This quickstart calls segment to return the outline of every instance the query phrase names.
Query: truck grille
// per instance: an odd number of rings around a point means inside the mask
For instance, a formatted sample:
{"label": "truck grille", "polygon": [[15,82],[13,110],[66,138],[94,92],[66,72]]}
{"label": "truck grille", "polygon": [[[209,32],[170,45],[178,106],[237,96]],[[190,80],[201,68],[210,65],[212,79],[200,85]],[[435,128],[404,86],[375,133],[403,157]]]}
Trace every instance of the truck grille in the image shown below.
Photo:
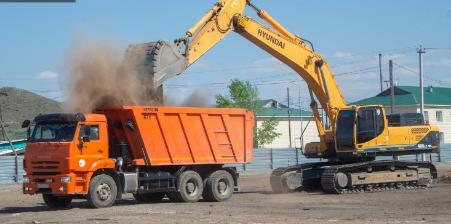
{"label": "truck grille", "polygon": [[32,175],[55,175],[60,174],[60,162],[56,161],[32,161],[31,164],[31,171]]}

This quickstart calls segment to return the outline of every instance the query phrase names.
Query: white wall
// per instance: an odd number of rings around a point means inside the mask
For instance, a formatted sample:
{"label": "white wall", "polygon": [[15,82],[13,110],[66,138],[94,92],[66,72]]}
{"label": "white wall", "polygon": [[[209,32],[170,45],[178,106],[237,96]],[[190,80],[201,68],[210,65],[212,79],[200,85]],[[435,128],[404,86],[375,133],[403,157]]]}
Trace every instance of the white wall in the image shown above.
{"label": "white wall", "polygon": [[[281,134],[273,143],[266,145],[262,148],[289,148],[289,131],[288,119],[284,117],[277,117],[279,123],[275,131]],[[307,130],[304,133],[304,144],[311,142],[315,142],[319,141],[318,133],[317,130],[316,125],[312,117],[303,117],[302,120],[303,128],[305,129],[308,122]],[[291,129],[292,143],[292,147],[300,147],[301,125],[301,119],[298,117],[291,117]],[[257,117],[257,127],[260,127],[261,123],[267,118]]]}
{"label": "white wall", "polygon": [[[444,143],[448,144],[451,143],[451,107],[425,107],[425,111],[429,112],[428,113],[429,119],[428,119],[430,124],[432,125],[436,125],[440,128],[440,132],[443,132],[444,138]],[[437,111],[441,111],[442,113],[443,119],[442,123],[437,120],[436,113]]]}

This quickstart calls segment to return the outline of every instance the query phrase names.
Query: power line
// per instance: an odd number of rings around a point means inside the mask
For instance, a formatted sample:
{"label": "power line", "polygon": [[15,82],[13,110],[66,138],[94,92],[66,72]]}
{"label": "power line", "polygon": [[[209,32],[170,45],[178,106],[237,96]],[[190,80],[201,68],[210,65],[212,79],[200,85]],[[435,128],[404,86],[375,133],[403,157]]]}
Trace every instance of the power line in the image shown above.
{"label": "power line", "polygon": [[451,48],[425,48],[423,49],[430,50],[451,50]]}
{"label": "power line", "polygon": [[338,73],[337,73],[333,76],[338,77],[348,75],[363,73],[373,72],[374,70],[379,69],[379,66],[372,66],[370,67],[364,68],[348,72]]}
{"label": "power line", "polygon": [[[418,71],[416,71],[406,66],[398,64],[393,62],[393,64],[397,66],[397,67],[409,72],[416,75],[419,75]],[[427,77],[423,77],[426,79],[433,82],[440,84],[451,84],[451,82],[442,80],[435,79],[425,76]]]}
{"label": "power line", "polygon": [[[243,66],[231,68],[220,68],[208,70],[194,71],[188,71],[184,74],[193,74],[193,75],[197,74],[208,73],[218,72],[237,71],[246,71],[244,70],[263,68],[265,68],[258,64],[255,64],[251,65]],[[385,53],[383,54],[392,53],[401,53],[409,51],[413,49],[417,49],[414,47],[404,47],[402,48],[397,48],[387,49],[379,51],[374,50],[369,52],[360,53],[352,54],[353,56],[376,55],[380,53]],[[341,64],[331,65],[331,68],[347,65],[360,63],[364,63],[366,61],[352,61],[354,62],[349,62]],[[269,61],[272,62],[278,62],[278,60],[274,60],[276,61]]]}
{"label": "power line", "polygon": [[358,56],[371,55],[375,55],[375,56],[380,53],[384,54],[391,53],[401,53],[406,52],[411,50],[416,49],[416,46],[410,46],[408,47],[396,48],[381,50],[374,50],[369,52],[363,53],[352,54],[354,55],[352,56]]}
{"label": "power line", "polygon": [[[267,80],[254,83],[252,83],[253,85],[258,86],[270,85],[291,84],[304,82],[306,81],[301,78],[297,79],[291,79],[285,80],[287,79],[279,80]],[[179,84],[168,85],[165,87],[172,88],[204,88],[210,86],[219,86],[231,84],[228,81],[226,82],[217,82],[197,84],[193,85]],[[364,68],[352,71],[340,73],[335,74],[334,76],[337,77],[341,77],[351,75],[363,74],[371,72],[373,72],[380,67],[377,66],[373,66],[365,68]],[[281,75],[296,74],[298,73],[292,72],[291,73],[287,73],[279,74],[268,76],[266,77],[277,77]],[[252,79],[244,80],[242,81],[260,80],[262,80],[258,78],[254,78]]]}

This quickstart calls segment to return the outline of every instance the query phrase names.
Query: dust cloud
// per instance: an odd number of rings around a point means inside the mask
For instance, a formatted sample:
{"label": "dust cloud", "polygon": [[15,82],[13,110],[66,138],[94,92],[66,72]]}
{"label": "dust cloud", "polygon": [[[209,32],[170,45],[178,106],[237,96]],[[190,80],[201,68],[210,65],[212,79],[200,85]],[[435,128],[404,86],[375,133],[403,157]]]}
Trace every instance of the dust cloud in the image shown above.
{"label": "dust cloud", "polygon": [[213,96],[210,91],[204,90],[195,90],[186,98],[181,106],[198,107],[208,107],[212,105],[210,103]]}
{"label": "dust cloud", "polygon": [[67,112],[76,112],[87,113],[91,112],[97,108],[121,105],[159,105],[155,102],[151,80],[149,74],[142,74],[133,66],[133,62],[123,62],[123,53],[118,47],[111,43],[88,43],[84,41],[74,41],[67,53],[64,61],[64,65],[67,75],[63,88],[66,99],[63,109]]}
{"label": "dust cloud", "polygon": [[[125,105],[134,105],[159,106],[163,103],[162,94],[162,88],[155,90],[153,88],[150,75],[135,66],[136,62],[132,61],[137,59],[123,59],[124,51],[116,44],[105,42],[98,42],[82,40],[75,40],[67,52],[63,60],[63,72],[66,76],[62,83],[62,87],[66,100],[62,107],[64,111],[70,113],[89,113],[98,108]],[[192,91],[187,97],[184,93],[175,95],[170,92],[164,98],[164,106],[206,107],[211,106],[213,97],[210,91],[201,89]]]}

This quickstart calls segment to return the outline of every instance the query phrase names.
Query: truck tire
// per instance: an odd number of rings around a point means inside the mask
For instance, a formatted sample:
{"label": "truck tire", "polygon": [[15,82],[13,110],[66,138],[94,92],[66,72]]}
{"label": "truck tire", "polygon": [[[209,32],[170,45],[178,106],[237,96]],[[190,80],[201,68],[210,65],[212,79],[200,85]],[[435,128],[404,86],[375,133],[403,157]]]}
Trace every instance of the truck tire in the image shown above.
{"label": "truck tire", "polygon": [[203,191],[203,182],[201,177],[198,173],[194,171],[189,170],[184,172],[178,177],[178,184],[177,191],[169,194],[170,199],[176,201],[193,203],[198,201],[202,195]]}
{"label": "truck tire", "polygon": [[152,203],[161,202],[165,195],[165,193],[161,193],[159,192],[157,193],[139,193],[133,194],[133,195],[135,199],[138,203]]}
{"label": "truck tire", "polygon": [[57,196],[50,194],[43,194],[43,199],[46,205],[51,208],[56,209],[67,208],[70,204],[72,200],[72,198],[68,197]]}
{"label": "truck tire", "polygon": [[217,170],[209,175],[207,178],[203,195],[204,201],[215,202],[226,201],[232,197],[234,190],[234,184],[235,186],[234,180],[231,174],[224,170]]}
{"label": "truck tire", "polygon": [[93,208],[100,208],[109,207],[113,205],[116,199],[117,193],[117,186],[114,180],[111,176],[105,174],[101,174],[92,178],[89,188],[87,199],[89,206]]}

